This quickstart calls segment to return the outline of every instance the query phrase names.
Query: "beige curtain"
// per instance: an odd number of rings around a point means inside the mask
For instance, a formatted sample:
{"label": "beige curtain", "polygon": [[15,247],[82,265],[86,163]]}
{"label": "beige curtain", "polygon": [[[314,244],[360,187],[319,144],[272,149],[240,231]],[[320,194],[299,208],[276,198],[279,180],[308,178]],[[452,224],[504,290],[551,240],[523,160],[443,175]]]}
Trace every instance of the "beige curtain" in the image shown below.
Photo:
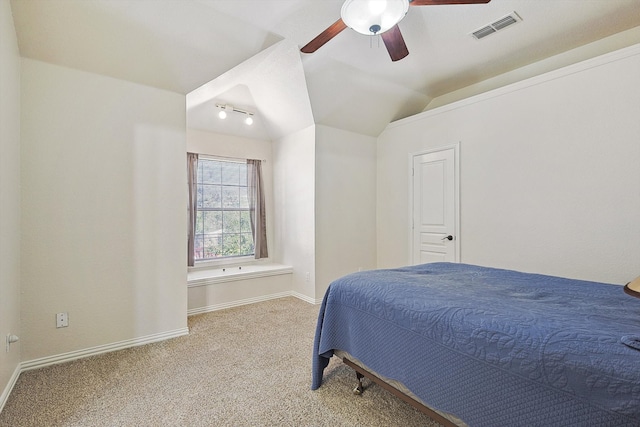
{"label": "beige curtain", "polygon": [[248,194],[250,213],[250,218],[254,242],[255,259],[259,259],[268,257],[267,241],[266,234],[266,218],[262,175],[261,160],[247,159],[247,176]]}
{"label": "beige curtain", "polygon": [[195,238],[196,212],[197,200],[197,175],[198,153],[187,153],[188,190],[188,246],[187,250],[188,266],[194,266],[195,262],[195,252],[194,254]]}

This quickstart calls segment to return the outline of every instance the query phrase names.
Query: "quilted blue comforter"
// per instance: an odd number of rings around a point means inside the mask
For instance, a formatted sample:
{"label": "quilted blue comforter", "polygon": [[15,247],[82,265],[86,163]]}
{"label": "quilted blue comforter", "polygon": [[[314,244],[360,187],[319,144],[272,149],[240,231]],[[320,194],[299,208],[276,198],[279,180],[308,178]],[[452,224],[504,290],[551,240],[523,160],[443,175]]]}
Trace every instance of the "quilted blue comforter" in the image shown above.
{"label": "quilted blue comforter", "polygon": [[319,314],[313,353],[312,390],[320,387],[324,370],[335,348],[348,352],[379,374],[399,381],[432,408],[454,414],[471,426],[640,426],[640,299],[627,296],[619,286],[461,264],[435,263],[403,268],[355,273],[334,281],[326,292]]}

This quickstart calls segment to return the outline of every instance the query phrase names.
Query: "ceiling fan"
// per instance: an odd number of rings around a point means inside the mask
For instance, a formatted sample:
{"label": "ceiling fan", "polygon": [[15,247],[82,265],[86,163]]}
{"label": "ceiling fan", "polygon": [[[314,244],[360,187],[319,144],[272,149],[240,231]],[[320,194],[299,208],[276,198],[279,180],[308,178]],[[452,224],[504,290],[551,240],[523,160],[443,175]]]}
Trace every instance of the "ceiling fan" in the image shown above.
{"label": "ceiling fan", "polygon": [[388,51],[392,61],[397,61],[406,57],[409,53],[398,24],[405,16],[410,6],[446,5],[455,4],[477,4],[488,3],[492,0],[345,0],[341,10],[341,18],[300,49],[304,53],[313,53],[345,29],[349,27],[359,33],[366,35],[380,35]]}

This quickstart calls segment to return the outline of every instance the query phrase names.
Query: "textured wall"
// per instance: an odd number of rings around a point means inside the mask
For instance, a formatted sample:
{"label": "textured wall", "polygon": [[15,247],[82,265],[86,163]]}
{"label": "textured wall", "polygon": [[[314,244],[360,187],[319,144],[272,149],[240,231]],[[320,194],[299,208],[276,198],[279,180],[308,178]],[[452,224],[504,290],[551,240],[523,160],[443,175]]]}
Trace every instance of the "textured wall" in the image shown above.
{"label": "textured wall", "polygon": [[[23,361],[169,332],[186,328],[186,237],[185,96],[111,78],[24,59],[22,65],[22,273]],[[68,312],[70,327],[56,329],[54,315],[59,312]]]}
{"label": "textured wall", "polygon": [[274,257],[281,262],[294,268],[292,279],[292,290],[310,299],[315,298],[315,136],[315,125],[307,128],[273,142],[274,178],[274,210],[275,216]]}
{"label": "textured wall", "polygon": [[4,352],[4,340],[7,334],[21,335],[20,326],[20,60],[9,1],[4,0],[0,2],[0,236],[0,336],[2,340],[3,348],[0,352],[0,409],[2,408],[11,379],[19,364],[21,343],[12,344],[10,352]]}
{"label": "textured wall", "polygon": [[375,188],[376,162],[376,142],[375,138],[324,126],[317,126],[316,139],[316,298],[321,299],[332,281],[344,275],[363,269],[372,269],[376,267],[376,218],[375,214],[376,200]]}
{"label": "textured wall", "polygon": [[640,168],[640,120],[640,86],[636,83],[640,70],[640,47],[636,46],[424,113],[389,126],[378,140],[378,267],[408,264],[408,154],[460,141],[461,153],[461,261],[606,282],[624,283],[637,275],[640,256]]}

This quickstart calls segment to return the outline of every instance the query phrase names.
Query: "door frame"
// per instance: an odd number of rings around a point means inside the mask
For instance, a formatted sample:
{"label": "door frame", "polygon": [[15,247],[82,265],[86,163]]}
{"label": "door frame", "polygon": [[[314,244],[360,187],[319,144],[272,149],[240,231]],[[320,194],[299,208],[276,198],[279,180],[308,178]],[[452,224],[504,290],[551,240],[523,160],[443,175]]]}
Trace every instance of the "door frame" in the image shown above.
{"label": "door frame", "polygon": [[414,265],[413,243],[414,233],[413,235],[414,225],[413,211],[414,207],[414,170],[413,170],[415,158],[427,154],[454,149],[454,225],[455,229],[453,233],[455,236],[455,263],[461,262],[460,258],[461,252],[461,237],[460,212],[460,141],[452,144],[409,153],[408,158],[408,173],[409,189],[408,198],[409,202],[408,211],[408,245],[409,265]]}

